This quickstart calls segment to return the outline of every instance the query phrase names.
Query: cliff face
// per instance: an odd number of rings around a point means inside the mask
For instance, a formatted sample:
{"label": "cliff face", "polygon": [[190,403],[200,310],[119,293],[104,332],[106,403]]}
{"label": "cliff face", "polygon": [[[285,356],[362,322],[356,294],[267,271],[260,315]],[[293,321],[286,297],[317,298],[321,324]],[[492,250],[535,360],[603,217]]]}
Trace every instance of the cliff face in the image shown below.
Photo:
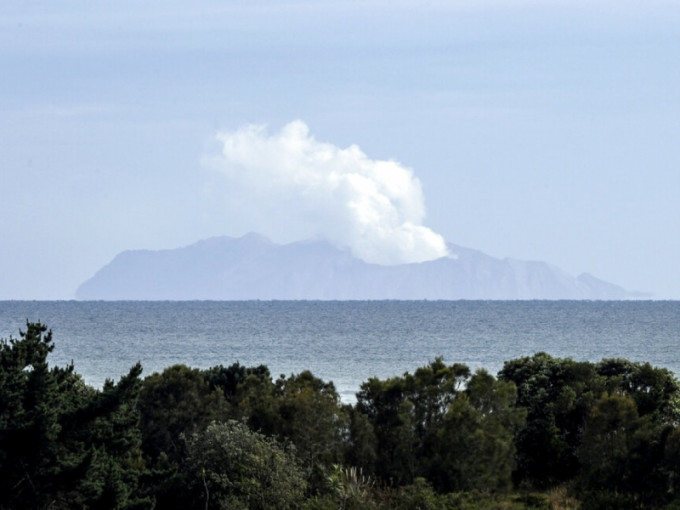
{"label": "cliff face", "polygon": [[625,299],[630,295],[622,288],[586,274],[575,278],[546,263],[493,258],[478,251],[448,244],[452,256],[422,263],[385,266],[366,263],[324,241],[307,241],[278,245],[257,234],[249,234],[240,238],[221,237],[204,240],[183,248],[154,251],[142,250],[122,252],[77,289],[76,298],[84,300],[282,300],[449,299]]}

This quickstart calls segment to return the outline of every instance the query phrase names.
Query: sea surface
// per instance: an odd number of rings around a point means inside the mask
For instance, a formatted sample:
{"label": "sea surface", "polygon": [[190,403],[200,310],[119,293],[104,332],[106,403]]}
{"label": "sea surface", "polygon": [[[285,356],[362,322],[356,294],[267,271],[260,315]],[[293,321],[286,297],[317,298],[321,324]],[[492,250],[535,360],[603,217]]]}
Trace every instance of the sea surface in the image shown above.
{"label": "sea surface", "polygon": [[99,388],[107,377],[116,380],[140,360],[147,375],[178,363],[200,368],[238,363],[248,366],[267,364],[274,378],[309,369],[318,377],[334,382],[344,401],[352,403],[361,383],[372,377],[386,378],[412,371],[441,355],[447,364],[458,362],[496,374],[505,361],[543,351],[557,357],[594,361],[614,357],[650,362],[654,366],[665,367],[680,375],[680,301],[348,301],[146,302],[0,301],[0,339],[17,338],[27,321],[40,321],[52,330],[55,348],[48,361],[55,366],[72,362],[87,383]]}

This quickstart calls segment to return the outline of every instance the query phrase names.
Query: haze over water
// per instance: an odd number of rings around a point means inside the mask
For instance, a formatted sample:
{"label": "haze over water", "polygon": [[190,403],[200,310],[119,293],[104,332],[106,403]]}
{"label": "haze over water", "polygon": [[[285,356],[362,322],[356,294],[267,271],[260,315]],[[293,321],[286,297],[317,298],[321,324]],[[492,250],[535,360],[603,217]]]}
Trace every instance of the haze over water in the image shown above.
{"label": "haze over water", "polygon": [[386,378],[414,370],[441,355],[446,363],[465,363],[472,369],[485,368],[495,375],[505,361],[543,351],[554,356],[593,361],[613,357],[646,362],[680,373],[680,301],[591,302],[587,301],[357,301],[140,302],[0,301],[0,338],[17,337],[27,321],[41,321],[53,330],[55,349],[50,358],[51,365],[63,365],[72,361],[87,383],[99,387],[106,378],[117,379],[139,360],[146,375],[180,362],[199,369],[239,362],[244,366],[268,365],[273,377],[309,369],[317,376],[334,382],[344,401],[352,401],[361,383],[371,377]]}

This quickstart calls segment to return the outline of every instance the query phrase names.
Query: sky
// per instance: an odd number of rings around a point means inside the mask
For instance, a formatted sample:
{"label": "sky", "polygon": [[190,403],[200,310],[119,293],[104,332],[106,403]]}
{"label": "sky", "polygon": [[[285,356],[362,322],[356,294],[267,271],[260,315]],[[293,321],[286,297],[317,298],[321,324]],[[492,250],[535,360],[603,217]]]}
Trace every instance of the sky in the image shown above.
{"label": "sky", "polygon": [[73,299],[77,287],[123,250],[178,248],[208,237],[259,232],[281,243],[322,235],[366,260],[387,264],[420,261],[447,255],[446,242],[477,249],[496,257],[546,261],[575,276],[584,272],[661,300],[680,298],[680,2],[659,0],[457,0],[416,2],[395,0],[263,1],[6,1],[0,0],[0,282],[0,299]]}

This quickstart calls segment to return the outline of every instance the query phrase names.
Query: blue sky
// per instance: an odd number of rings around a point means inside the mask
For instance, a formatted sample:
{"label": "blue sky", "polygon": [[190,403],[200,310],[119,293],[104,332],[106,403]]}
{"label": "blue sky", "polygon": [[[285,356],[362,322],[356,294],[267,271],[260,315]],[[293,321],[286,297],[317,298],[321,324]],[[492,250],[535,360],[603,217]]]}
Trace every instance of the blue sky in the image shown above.
{"label": "blue sky", "polygon": [[[500,257],[547,261],[574,275],[587,272],[630,289],[650,292],[657,298],[680,298],[680,3],[668,1],[461,1],[401,2],[344,0],[321,2],[137,2],[31,1],[0,4],[0,189],[4,209],[0,219],[0,299],[70,299],[78,285],[122,250],[175,248],[213,235],[240,235],[258,229],[280,241],[345,228],[337,214],[326,222],[310,223],[303,213],[315,216],[311,200],[286,222],[268,223],[272,205],[276,182],[262,193],[266,175],[250,188],[224,169],[223,138],[250,125],[267,126],[262,136],[275,138],[292,121],[304,122],[314,143],[343,150],[355,144],[370,161],[391,161],[413,174],[426,215],[416,221],[446,240]],[[243,167],[248,176],[258,169]]]}

